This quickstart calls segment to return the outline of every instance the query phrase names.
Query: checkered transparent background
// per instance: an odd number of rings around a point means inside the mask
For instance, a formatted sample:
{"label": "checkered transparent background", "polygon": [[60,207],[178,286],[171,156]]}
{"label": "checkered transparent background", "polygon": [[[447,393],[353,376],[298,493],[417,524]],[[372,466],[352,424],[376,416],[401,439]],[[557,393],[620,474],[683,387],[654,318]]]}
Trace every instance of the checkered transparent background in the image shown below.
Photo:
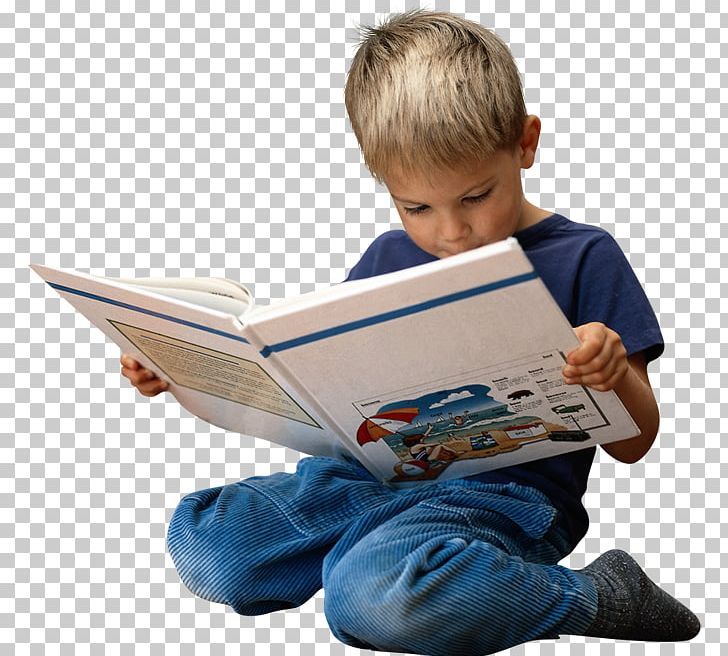
{"label": "checkered transparent background", "polygon": [[[2,281],[0,376],[2,507],[0,651],[21,654],[355,654],[328,633],[320,594],[299,609],[251,619],[193,597],[180,583],[165,549],[165,527],[181,495],[194,490],[293,467],[299,454],[209,427],[166,398],[144,399],[119,376],[118,351],[27,269],[31,260],[113,276],[228,276],[250,283],[260,303],[339,282],[376,235],[399,225],[387,195],[367,174],[345,116],[342,91],[357,22],[371,23],[385,12],[414,8],[418,2],[251,2],[178,1],[5,0],[0,13],[0,218]],[[666,354],[649,370],[663,416],[658,446],[632,467],[599,453],[585,502],[593,522],[584,541],[562,564],[580,567],[613,546],[631,551],[653,577],[700,615],[705,629],[692,643],[663,645],[570,637],[518,646],[512,654],[701,654],[728,641],[727,615],[720,602],[728,596],[725,448],[721,448],[721,417],[726,414],[724,265],[728,234],[719,212],[727,203],[721,152],[728,144],[718,125],[726,115],[728,18],[716,1],[436,1],[428,7],[456,11],[495,29],[512,47],[524,80],[529,111],[542,117],[543,133],[537,165],[525,173],[525,192],[533,203],[610,230],[626,252],[655,307],[667,342]]]}

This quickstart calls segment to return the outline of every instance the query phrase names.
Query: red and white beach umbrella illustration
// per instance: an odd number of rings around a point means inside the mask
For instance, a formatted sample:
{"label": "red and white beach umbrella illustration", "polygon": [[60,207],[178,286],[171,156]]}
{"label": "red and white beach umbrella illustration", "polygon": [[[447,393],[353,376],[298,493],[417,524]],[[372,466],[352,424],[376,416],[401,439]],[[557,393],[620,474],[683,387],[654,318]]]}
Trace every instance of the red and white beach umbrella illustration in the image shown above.
{"label": "red and white beach umbrella illustration", "polygon": [[357,430],[357,442],[361,445],[376,441],[382,438],[395,433],[400,429],[410,424],[413,419],[419,414],[419,408],[413,407],[408,407],[404,408],[398,408],[374,415],[364,420]]}

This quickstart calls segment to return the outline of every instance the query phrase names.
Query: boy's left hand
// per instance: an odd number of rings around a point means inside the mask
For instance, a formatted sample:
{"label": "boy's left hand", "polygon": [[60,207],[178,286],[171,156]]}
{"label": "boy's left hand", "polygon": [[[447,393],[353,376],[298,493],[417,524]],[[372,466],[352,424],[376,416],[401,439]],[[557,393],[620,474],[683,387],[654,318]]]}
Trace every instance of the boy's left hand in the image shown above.
{"label": "boy's left hand", "polygon": [[602,323],[592,322],[573,328],[581,342],[580,346],[568,353],[566,357],[567,364],[561,369],[565,384],[579,384],[587,386],[598,391],[605,391],[613,389],[625,375],[629,368],[626,350],[619,335]]}

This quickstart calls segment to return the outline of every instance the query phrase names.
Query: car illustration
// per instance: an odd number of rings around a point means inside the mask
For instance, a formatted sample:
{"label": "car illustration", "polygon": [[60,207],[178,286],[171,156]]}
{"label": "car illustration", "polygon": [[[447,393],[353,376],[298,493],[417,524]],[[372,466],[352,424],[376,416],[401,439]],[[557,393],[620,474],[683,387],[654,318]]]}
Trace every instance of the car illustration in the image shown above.
{"label": "car illustration", "polygon": [[552,411],[559,414],[565,414],[576,413],[580,411],[585,409],[585,405],[581,404],[568,406],[564,404],[561,404],[551,408]]}
{"label": "car illustration", "polygon": [[511,393],[507,395],[507,399],[516,400],[533,395],[532,391],[525,389],[523,390],[518,390]]}
{"label": "car illustration", "polygon": [[573,430],[569,431],[552,431],[549,435],[549,440],[557,442],[582,442],[587,440],[591,437],[586,431],[580,430]]}

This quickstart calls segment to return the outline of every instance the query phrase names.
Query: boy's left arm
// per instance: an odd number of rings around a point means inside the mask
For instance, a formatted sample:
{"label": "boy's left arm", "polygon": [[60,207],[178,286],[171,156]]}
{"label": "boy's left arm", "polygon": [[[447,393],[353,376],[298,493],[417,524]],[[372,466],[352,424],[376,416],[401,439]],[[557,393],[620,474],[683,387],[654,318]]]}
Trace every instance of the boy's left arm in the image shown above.
{"label": "boy's left arm", "polygon": [[649,380],[646,361],[642,351],[628,357],[620,336],[602,323],[595,322],[578,326],[574,330],[581,342],[580,346],[569,353],[562,372],[565,383],[584,385],[599,391],[614,390],[639,427],[641,434],[633,438],[601,445],[604,450],[617,460],[630,464],[639,461],[651,447],[656,437],[659,425],[659,410]]}

